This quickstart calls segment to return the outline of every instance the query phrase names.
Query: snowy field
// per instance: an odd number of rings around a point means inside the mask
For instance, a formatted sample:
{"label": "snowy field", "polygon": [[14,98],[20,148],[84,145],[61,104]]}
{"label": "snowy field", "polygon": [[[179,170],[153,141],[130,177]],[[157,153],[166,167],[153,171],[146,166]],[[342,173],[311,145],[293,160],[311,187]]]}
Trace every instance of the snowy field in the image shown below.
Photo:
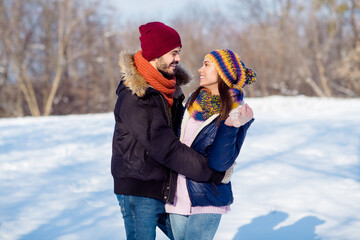
{"label": "snowy field", "polygon": [[[224,215],[215,239],[254,240],[360,240],[360,99],[324,99],[300,97],[272,97],[246,100],[254,110],[256,120],[250,129],[242,151],[239,156],[232,180],[235,199],[231,213]],[[113,185],[110,170],[111,145],[114,122],[112,113],[104,114],[78,115],[31,118],[0,119],[0,240],[26,239],[39,240],[125,239],[123,223],[118,205],[112,189]],[[158,239],[166,239],[162,233],[158,231]]]}

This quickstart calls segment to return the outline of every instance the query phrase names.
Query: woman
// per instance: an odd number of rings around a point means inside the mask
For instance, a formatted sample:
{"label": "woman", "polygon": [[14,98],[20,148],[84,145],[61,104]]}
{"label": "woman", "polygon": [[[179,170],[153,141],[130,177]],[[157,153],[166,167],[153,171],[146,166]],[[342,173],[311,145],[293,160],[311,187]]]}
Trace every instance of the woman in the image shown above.
{"label": "woman", "polygon": [[[187,104],[182,123],[180,140],[208,158],[210,167],[218,171],[232,172],[232,168],[245,138],[246,132],[254,119],[252,110],[247,104],[243,104],[243,87],[254,82],[256,78],[255,72],[247,68],[238,55],[230,50],[215,50],[205,56],[202,67],[198,71],[200,75],[200,86],[191,96]],[[175,199],[173,204],[166,204],[166,209],[170,216],[171,227],[176,240],[185,239],[212,239],[216,232],[222,215],[230,210],[230,205],[233,201],[233,197],[230,182],[218,185],[193,181],[179,174]]]}

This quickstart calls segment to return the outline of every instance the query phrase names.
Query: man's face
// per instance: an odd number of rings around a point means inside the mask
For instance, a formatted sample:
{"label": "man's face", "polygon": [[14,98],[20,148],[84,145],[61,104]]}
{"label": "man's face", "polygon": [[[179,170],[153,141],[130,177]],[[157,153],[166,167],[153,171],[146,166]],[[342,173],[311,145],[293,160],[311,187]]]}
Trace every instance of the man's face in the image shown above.
{"label": "man's face", "polygon": [[156,59],[155,60],[156,67],[158,71],[162,73],[162,75],[166,78],[171,79],[174,77],[176,70],[177,65],[180,61],[180,53],[181,49],[182,48],[178,47],[172,50],[160,57]]}

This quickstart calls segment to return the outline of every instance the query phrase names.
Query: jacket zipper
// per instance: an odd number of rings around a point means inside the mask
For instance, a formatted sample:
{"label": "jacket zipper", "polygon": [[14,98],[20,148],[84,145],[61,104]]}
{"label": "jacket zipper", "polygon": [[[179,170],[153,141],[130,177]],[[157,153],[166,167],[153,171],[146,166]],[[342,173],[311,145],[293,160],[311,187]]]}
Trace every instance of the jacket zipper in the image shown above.
{"label": "jacket zipper", "polygon": [[171,119],[166,109],[167,107],[167,105],[165,101],[163,96],[159,95],[159,96],[161,99],[162,103],[164,107],[166,117],[167,117],[168,126],[171,127]]}
{"label": "jacket zipper", "polygon": [[[157,96],[160,97],[162,104],[164,108],[165,116],[166,114],[167,122],[169,127],[172,127],[171,120],[171,119],[168,113],[166,108],[167,108],[168,105],[167,104],[164,99],[164,98],[161,94]],[[168,192],[167,190],[167,196],[165,196],[166,200],[164,201],[167,203],[169,202],[169,198],[171,189],[172,175],[172,170],[170,170],[169,179],[169,184],[167,188]]]}
{"label": "jacket zipper", "polygon": [[166,197],[166,201],[164,202],[168,203],[169,201],[170,191],[172,180],[172,170],[170,170],[169,179],[169,185],[167,187],[167,195],[169,195],[164,197]]}

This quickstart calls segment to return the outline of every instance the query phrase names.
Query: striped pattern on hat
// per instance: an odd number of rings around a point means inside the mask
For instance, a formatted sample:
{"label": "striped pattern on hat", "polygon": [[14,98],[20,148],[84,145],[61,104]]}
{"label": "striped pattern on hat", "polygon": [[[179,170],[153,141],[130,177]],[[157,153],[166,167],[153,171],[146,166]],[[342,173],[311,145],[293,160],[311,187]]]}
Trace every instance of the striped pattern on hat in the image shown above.
{"label": "striped pattern on hat", "polygon": [[230,50],[226,49],[219,49],[221,50],[216,50],[209,53],[205,57],[209,58],[212,63],[214,63],[215,67],[221,78],[227,85],[230,88],[242,89],[246,85],[248,85],[256,81],[256,75],[255,71],[251,69],[246,67],[244,63],[237,54]]}

